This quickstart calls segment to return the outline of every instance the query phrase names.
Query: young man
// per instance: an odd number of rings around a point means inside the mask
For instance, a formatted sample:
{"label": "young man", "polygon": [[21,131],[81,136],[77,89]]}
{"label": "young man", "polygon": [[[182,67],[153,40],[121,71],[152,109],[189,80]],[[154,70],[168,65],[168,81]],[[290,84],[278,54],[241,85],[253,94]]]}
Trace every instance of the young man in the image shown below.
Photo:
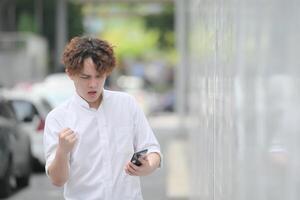
{"label": "young man", "polygon": [[[142,199],[139,176],[144,176],[151,173],[160,166],[161,158],[160,147],[145,117],[133,97],[121,92],[114,92],[103,89],[106,78],[112,71],[115,66],[115,59],[113,50],[110,44],[105,41],[96,38],[82,37],[75,37],[67,44],[63,54],[63,61],[66,73],[74,83],[77,93],[69,100],[49,113],[46,120],[44,139],[44,144],[46,160],[46,172],[55,186],[64,186],[64,197],[68,200],[126,200],[138,200]],[[138,160],[143,164],[138,166],[130,162],[133,152],[148,149],[148,153]]]}

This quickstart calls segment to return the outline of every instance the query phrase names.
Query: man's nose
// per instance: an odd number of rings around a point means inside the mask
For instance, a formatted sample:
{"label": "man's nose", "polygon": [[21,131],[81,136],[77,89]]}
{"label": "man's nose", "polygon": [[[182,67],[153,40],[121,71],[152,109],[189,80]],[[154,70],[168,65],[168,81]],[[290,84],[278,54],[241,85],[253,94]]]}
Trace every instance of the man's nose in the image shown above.
{"label": "man's nose", "polygon": [[94,78],[92,78],[89,82],[89,87],[94,88],[98,85],[98,80]]}

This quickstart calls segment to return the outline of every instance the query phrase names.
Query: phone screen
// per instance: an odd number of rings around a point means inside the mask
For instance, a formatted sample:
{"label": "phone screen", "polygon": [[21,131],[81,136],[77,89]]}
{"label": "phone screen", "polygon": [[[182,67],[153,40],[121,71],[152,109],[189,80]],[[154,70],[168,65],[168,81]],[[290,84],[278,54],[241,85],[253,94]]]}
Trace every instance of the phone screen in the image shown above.
{"label": "phone screen", "polygon": [[142,165],[140,161],[138,159],[143,155],[147,153],[148,149],[145,149],[134,153],[131,159],[131,162],[136,165],[139,166],[141,166]]}

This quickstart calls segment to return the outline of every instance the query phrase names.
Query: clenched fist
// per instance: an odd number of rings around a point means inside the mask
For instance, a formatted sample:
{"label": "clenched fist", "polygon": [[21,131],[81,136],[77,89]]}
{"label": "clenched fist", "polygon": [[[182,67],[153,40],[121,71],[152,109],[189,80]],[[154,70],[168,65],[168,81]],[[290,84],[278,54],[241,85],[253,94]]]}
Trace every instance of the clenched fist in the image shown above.
{"label": "clenched fist", "polygon": [[77,140],[77,137],[74,131],[69,128],[66,128],[62,130],[59,135],[59,144],[58,144],[60,149],[66,154],[71,152],[75,145]]}

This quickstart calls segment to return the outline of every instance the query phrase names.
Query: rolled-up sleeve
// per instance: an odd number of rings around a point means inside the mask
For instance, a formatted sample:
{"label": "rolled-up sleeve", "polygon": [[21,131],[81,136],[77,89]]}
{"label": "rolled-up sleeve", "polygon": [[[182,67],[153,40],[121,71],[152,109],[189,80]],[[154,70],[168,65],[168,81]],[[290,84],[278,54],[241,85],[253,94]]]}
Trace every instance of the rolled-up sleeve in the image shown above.
{"label": "rolled-up sleeve", "polygon": [[159,154],[160,156],[160,167],[162,167],[162,159],[163,157],[161,152],[159,143],[152,130],[144,113],[138,105],[135,99],[133,99],[132,107],[133,109],[134,132],[134,139],[135,137],[134,143],[135,151],[139,151],[144,149],[148,149],[148,153],[152,153],[154,152]]}
{"label": "rolled-up sleeve", "polygon": [[48,169],[50,164],[51,164],[55,157],[58,141],[58,135],[62,128],[60,124],[56,118],[55,117],[54,113],[49,113],[46,119],[44,133],[43,140],[44,148],[44,152],[46,163],[45,168],[47,176],[48,174]]}

